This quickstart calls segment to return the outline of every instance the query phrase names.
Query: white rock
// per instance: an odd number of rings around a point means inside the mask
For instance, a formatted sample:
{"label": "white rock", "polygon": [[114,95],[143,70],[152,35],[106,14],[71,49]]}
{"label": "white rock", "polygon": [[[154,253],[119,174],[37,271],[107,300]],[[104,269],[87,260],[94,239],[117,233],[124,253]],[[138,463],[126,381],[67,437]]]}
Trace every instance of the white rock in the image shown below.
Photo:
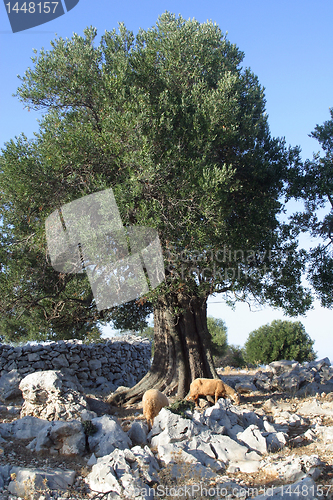
{"label": "white rock", "polygon": [[287,441],[286,437],[288,436],[285,433],[281,432],[272,432],[274,433],[270,433],[266,436],[266,440],[267,446],[268,451],[273,453],[276,452],[281,449],[286,445]]}
{"label": "white rock", "polygon": [[167,443],[169,444],[158,445],[157,450],[158,448],[158,456],[163,462],[167,464],[171,462],[173,463],[181,461],[182,462],[194,463],[198,463],[198,461],[194,456],[189,453],[185,451],[180,443]]}
{"label": "white rock", "polygon": [[65,419],[70,420],[79,418],[82,411],[88,407],[85,397],[80,393],[78,385],[69,376],[65,376],[61,371],[48,370],[46,371],[35,372],[28,375],[21,380],[19,387],[23,394],[24,402],[21,412],[21,418],[28,415],[51,420]]}
{"label": "white rock", "polygon": [[305,477],[292,484],[285,484],[282,486],[272,486],[268,488],[265,488],[265,493],[254,497],[250,500],[269,500],[271,499],[276,500],[300,500],[300,498],[303,500],[314,500],[319,497],[317,497],[317,488],[315,483],[313,479],[309,477]]}
{"label": "white rock", "polygon": [[158,479],[157,474],[160,469],[159,465],[155,457],[147,445],[143,449],[139,446],[134,446],[131,451],[135,457],[136,461],[132,466],[133,471],[138,473],[137,477],[141,474],[147,482],[151,482]]}
{"label": "white rock", "polygon": [[[87,476],[86,481],[93,490],[100,492],[111,492],[113,498],[114,495],[121,495],[121,498],[142,498],[138,491],[142,491],[148,486],[143,483],[141,477],[144,476],[143,466],[143,462],[153,464],[151,451],[143,450],[140,454],[137,448],[135,454],[129,449],[120,450],[116,448],[111,454],[98,458],[97,462],[93,467],[91,473]],[[148,473],[145,477],[149,477]]]}
{"label": "white rock", "polygon": [[112,465],[107,461],[102,462],[98,462],[97,464],[93,465],[92,470],[85,479],[91,490],[103,493],[110,492],[114,492],[120,495],[122,492],[122,488],[117,479],[113,470]]}
{"label": "white rock", "polygon": [[77,421],[63,422],[62,420],[50,423],[49,421],[49,426],[45,427],[41,431],[37,436],[35,440],[31,442],[28,446],[29,449],[36,452],[49,451],[52,453],[58,453],[64,455],[75,455],[82,454],[85,450],[85,436],[81,422]]}
{"label": "white rock", "polygon": [[332,404],[330,403],[321,403],[316,399],[312,399],[314,400],[304,402],[298,409],[298,412],[302,415],[314,416],[317,415],[333,416],[333,411]]}
{"label": "white rock", "polygon": [[265,431],[271,433],[275,433],[276,431],[276,429],[273,424],[272,424],[267,420],[266,421],[265,418],[263,422]]}
{"label": "white rock", "polygon": [[238,471],[250,474],[250,473],[254,473],[258,471],[260,467],[260,462],[257,460],[242,460],[235,462],[231,461],[229,464],[228,468],[228,472],[234,473]]}
{"label": "white rock", "polygon": [[153,427],[151,433],[153,436],[151,440],[151,444],[153,447],[158,445],[187,440],[192,436],[199,432],[199,430],[195,425],[191,419],[181,417],[180,415],[175,414],[163,407],[159,414],[155,418]]}
{"label": "white rock", "polygon": [[[248,449],[247,447],[240,444],[230,438],[230,437],[222,435],[212,435],[211,440],[211,445],[218,459],[225,463],[231,461],[242,461],[247,459]],[[254,454],[252,457],[256,455],[260,461],[259,455]]]}
{"label": "white rock", "polygon": [[136,445],[138,444],[142,444],[143,445],[147,443],[147,433],[146,426],[143,422],[139,421],[134,421],[131,426],[127,433],[132,443]]}
{"label": "white rock", "polygon": [[103,415],[105,416],[94,418],[91,423],[97,427],[97,431],[95,434],[88,436],[88,441],[90,450],[95,453],[96,457],[101,457],[109,454],[116,448],[122,449],[130,447],[132,443],[128,435],[124,432],[116,419],[108,415]]}
{"label": "white rock", "polygon": [[15,495],[26,498],[27,492],[35,493],[49,490],[58,490],[62,491],[66,490],[69,486],[73,485],[75,476],[75,471],[58,469],[49,470],[40,469],[13,467],[11,470],[11,478],[15,473],[15,480],[13,480],[9,483],[8,490]]}
{"label": "white rock", "polygon": [[279,478],[289,481],[297,481],[305,477],[309,471],[315,467],[322,465],[322,463],[319,459],[317,455],[310,455],[312,456],[304,455],[300,456],[292,455],[287,458],[280,461],[264,465],[263,469],[268,472],[277,474]]}
{"label": "white rock", "polygon": [[237,439],[245,444],[250,448],[263,454],[267,454],[267,446],[265,436],[264,438],[259,429],[256,425],[251,425],[244,430],[244,431],[237,434]]}
{"label": "white rock", "polygon": [[0,377],[0,400],[5,402],[11,399],[15,399],[19,397],[22,398],[22,393],[19,388],[19,384],[22,378],[22,376],[15,368],[6,374]]}
{"label": "white rock", "polygon": [[42,419],[35,417],[30,416],[26,416],[11,423],[11,432],[13,436],[17,439],[25,439],[34,438],[39,435],[42,430],[49,427],[51,423],[47,420]]}
{"label": "white rock", "polygon": [[97,413],[93,411],[85,409],[80,412],[80,417],[82,421],[87,421],[92,420],[92,419],[97,417]]}

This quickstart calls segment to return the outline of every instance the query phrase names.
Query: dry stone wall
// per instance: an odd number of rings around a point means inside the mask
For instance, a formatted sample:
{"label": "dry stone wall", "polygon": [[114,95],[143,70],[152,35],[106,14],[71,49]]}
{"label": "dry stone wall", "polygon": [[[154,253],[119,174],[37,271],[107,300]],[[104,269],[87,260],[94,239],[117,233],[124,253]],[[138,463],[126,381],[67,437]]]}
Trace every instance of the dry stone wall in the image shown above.
{"label": "dry stone wall", "polygon": [[115,337],[103,343],[87,344],[74,340],[45,343],[33,345],[29,344],[22,346],[15,347],[8,345],[0,344],[0,377],[14,370],[17,371],[21,378],[36,371],[59,370],[66,375],[77,376],[81,384],[86,387],[97,387],[105,383],[111,383],[116,387],[120,385],[133,386],[146,374],[150,366],[151,346],[149,339],[129,335],[122,337]]}

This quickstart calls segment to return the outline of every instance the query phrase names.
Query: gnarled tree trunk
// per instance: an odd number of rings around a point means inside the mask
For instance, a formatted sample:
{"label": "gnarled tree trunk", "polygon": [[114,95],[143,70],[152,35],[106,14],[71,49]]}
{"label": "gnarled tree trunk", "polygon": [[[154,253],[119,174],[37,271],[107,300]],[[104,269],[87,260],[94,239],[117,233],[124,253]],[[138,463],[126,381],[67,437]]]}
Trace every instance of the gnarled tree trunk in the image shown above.
{"label": "gnarled tree trunk", "polygon": [[[142,380],[132,388],[110,396],[107,401],[112,404],[119,404],[127,402],[132,403],[141,398],[146,390],[153,388],[160,390],[169,395],[176,395],[180,398],[184,398],[188,392],[191,381],[198,377],[211,378],[218,378],[214,366],[210,348],[210,337],[207,327],[207,298],[190,297],[184,294],[178,294],[175,296],[161,299],[154,310],[154,339],[155,343],[154,356],[151,368]],[[177,313],[178,309],[182,312]]]}

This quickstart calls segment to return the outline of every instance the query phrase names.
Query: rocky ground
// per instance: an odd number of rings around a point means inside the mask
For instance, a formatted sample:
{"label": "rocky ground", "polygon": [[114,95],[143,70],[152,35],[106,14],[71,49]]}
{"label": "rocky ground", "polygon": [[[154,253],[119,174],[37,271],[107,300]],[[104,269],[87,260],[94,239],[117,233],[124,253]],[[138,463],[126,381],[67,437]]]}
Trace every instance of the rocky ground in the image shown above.
{"label": "rocky ground", "polygon": [[[283,384],[278,385],[274,379],[282,376],[290,387],[297,371],[298,380],[302,380],[302,369],[288,365],[286,369],[266,372],[262,370],[219,370],[221,378],[242,393],[240,407],[223,404],[217,405],[201,400],[201,407],[192,418],[191,428],[186,420],[163,409],[156,419],[152,433],[147,437],[141,402],[122,408],[112,407],[104,402],[105,397],[97,392],[85,394],[89,409],[99,417],[110,415],[117,418],[123,431],[130,434],[134,422],[139,422],[145,434],[140,445],[142,449],[147,445],[156,463],[155,469],[145,484],[155,486],[155,498],[186,498],[202,498],[229,499],[254,497],[263,500],[283,498],[287,500],[322,498],[333,499],[333,392],[327,392],[327,376],[324,384],[317,380],[318,389],[325,386],[326,390],[309,395],[299,389],[293,393],[282,390]],[[51,498],[66,499],[105,498],[141,498],[134,493],[127,497],[115,492],[118,488],[94,488],[102,476],[111,476],[107,470],[98,470],[99,476],[92,479],[92,468],[96,467],[96,459],[89,450],[88,438],[82,452],[69,455],[51,452],[48,448],[26,448],[32,437],[24,438],[1,430],[10,428],[0,425],[0,499],[7,500],[22,498],[44,500]],[[10,492],[5,477],[10,467],[11,484],[20,470],[15,467],[26,469],[48,471],[71,471],[72,479],[65,490],[36,492],[37,488],[27,489],[19,497]],[[215,458],[206,463],[202,458],[194,462],[194,470],[188,458],[190,453],[188,443],[197,443],[197,450],[204,450],[205,443],[198,440],[208,431],[211,442],[218,436],[230,440],[225,448],[230,457],[223,461],[215,444]],[[12,423],[20,420],[23,400],[16,400],[0,405],[0,424]],[[115,472],[121,462],[125,468],[136,461],[127,454],[126,445],[119,451],[118,462],[101,462],[100,467],[109,466]],[[232,460],[240,450],[226,447],[236,443],[246,444],[244,457]],[[192,483],[201,489],[186,489]],[[277,437],[278,443],[269,440],[269,436]],[[95,456],[104,458],[102,451]],[[225,418],[232,422],[228,428]],[[328,369],[327,363],[320,368]],[[251,437],[244,434],[252,431]],[[273,444],[265,448],[267,442]],[[313,385],[314,379],[308,382]]]}

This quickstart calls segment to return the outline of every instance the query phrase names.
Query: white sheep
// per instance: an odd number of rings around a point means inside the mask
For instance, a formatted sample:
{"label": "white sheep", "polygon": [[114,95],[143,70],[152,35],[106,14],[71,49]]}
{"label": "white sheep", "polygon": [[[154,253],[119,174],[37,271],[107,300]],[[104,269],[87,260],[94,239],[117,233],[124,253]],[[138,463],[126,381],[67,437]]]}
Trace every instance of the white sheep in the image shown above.
{"label": "white sheep", "polygon": [[148,427],[149,432],[153,425],[154,419],[158,414],[162,408],[169,405],[169,401],[167,397],[163,393],[158,390],[154,389],[150,389],[145,392],[142,399],[143,409],[143,415],[147,421]]}

